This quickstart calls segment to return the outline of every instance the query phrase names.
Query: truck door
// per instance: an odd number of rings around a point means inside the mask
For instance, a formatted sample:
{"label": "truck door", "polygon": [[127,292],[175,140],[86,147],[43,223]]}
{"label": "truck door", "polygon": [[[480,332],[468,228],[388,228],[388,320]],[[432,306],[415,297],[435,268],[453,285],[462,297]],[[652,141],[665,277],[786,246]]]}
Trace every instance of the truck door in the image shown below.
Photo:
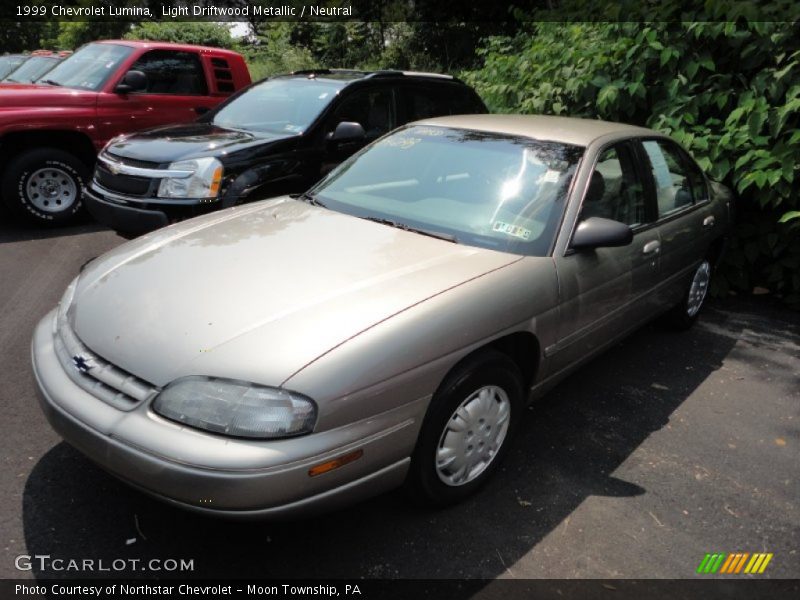
{"label": "truck door", "polygon": [[[140,91],[128,93],[115,92],[100,94],[98,102],[98,113],[102,124],[106,126],[108,139],[123,132],[136,131],[157,126],[193,121],[201,114],[218,103],[218,98],[210,97],[205,74],[200,57],[196,52],[160,49],[145,52],[129,69],[145,73],[146,87]],[[125,73],[120,73],[119,81],[124,78]]]}

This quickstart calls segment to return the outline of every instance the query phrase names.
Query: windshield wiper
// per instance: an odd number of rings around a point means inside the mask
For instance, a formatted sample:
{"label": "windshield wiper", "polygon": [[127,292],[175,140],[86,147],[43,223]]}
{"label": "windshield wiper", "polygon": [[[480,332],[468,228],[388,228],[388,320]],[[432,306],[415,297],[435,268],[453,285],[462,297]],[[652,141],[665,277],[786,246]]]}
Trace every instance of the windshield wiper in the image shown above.
{"label": "windshield wiper", "polygon": [[40,82],[46,84],[60,87],[63,85],[51,79],[43,79],[45,80],[40,80]]}
{"label": "windshield wiper", "polygon": [[316,196],[307,192],[301,194],[296,197],[310,204],[321,207],[327,208],[325,204],[318,200]]}
{"label": "windshield wiper", "polygon": [[453,243],[458,243],[458,239],[454,235],[426,229],[412,227],[408,225],[390,219],[371,216],[360,217],[360,218],[400,229],[406,231],[415,233],[431,237]]}

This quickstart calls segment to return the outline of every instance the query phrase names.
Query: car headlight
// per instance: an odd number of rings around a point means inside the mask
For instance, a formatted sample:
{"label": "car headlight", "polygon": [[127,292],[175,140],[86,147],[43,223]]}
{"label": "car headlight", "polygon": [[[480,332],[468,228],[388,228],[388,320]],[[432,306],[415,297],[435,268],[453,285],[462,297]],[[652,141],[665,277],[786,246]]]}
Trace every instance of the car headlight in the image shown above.
{"label": "car headlight", "polygon": [[79,278],[75,277],[70,283],[63,294],[58,306],[56,322],[56,327],[59,327],[66,323],[69,309],[72,303],[77,283]]}
{"label": "car headlight", "polygon": [[158,191],[158,196],[162,198],[192,198],[209,199],[218,197],[223,174],[223,167],[218,159],[211,157],[175,162],[168,165],[168,170],[189,172],[193,174],[165,178],[161,180]]}
{"label": "car headlight", "polygon": [[263,439],[283,438],[309,433],[313,430],[316,420],[316,405],[312,400],[302,395],[279,388],[263,386],[235,380],[197,376],[190,376],[173,381],[157,396],[153,404],[153,410],[158,414],[173,421],[215,433],[236,437]]}

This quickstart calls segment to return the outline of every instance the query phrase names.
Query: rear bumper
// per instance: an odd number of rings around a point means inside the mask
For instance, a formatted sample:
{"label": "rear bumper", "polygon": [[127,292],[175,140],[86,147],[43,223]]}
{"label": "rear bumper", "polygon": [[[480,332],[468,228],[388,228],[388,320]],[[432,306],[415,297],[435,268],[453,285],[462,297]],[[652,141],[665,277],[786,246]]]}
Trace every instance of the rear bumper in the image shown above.
{"label": "rear bumper", "polygon": [[[410,406],[332,430],[284,440],[251,442],[247,443],[208,434],[168,422],[152,412],[147,402],[130,411],[122,411],[100,400],[76,385],[69,377],[56,356],[53,341],[53,312],[37,325],[32,344],[32,364],[41,407],[51,425],[66,441],[104,469],[132,486],[168,503],[197,512],[237,519],[283,519],[329,511],[399,486],[406,476],[417,431],[415,419],[409,417]],[[308,474],[311,467],[357,449],[364,450],[361,458],[340,468],[312,478]]]}

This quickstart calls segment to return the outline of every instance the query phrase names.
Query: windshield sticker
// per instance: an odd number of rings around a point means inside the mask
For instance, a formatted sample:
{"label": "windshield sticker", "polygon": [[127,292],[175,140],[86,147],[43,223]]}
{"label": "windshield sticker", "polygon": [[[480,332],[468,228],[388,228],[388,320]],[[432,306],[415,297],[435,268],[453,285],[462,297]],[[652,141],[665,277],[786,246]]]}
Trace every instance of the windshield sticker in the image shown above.
{"label": "windshield sticker", "polygon": [[493,231],[504,233],[510,236],[526,240],[530,240],[531,236],[531,230],[508,223],[500,221],[495,221],[492,227]]}
{"label": "windshield sticker", "polygon": [[391,136],[380,141],[377,145],[381,146],[386,145],[384,146],[396,147],[405,150],[410,148],[422,141],[422,138],[401,136]]}
{"label": "windshield sticker", "polygon": [[558,183],[560,177],[560,173],[555,170],[549,169],[541,175],[539,183],[547,182],[554,183]]}

